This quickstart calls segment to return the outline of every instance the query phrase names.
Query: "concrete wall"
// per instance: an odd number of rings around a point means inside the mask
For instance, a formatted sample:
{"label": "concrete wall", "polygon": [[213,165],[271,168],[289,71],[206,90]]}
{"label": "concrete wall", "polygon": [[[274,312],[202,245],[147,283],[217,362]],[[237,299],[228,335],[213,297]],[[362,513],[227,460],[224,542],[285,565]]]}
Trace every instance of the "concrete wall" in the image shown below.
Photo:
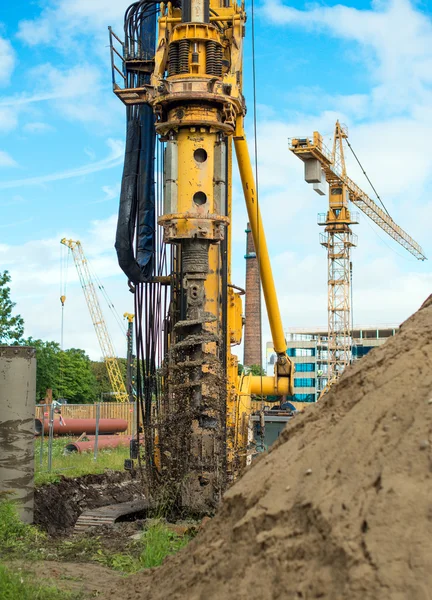
{"label": "concrete wall", "polygon": [[36,388],[36,363],[35,352],[33,348],[14,346],[10,347],[0,347],[0,497],[4,496],[16,500],[20,516],[24,522],[32,523],[34,511],[34,427]]}

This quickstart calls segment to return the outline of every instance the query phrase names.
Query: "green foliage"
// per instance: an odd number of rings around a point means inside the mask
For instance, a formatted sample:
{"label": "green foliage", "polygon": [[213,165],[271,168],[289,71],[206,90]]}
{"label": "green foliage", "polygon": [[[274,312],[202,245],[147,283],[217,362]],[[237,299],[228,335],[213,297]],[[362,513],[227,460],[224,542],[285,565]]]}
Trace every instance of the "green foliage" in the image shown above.
{"label": "green foliage", "polygon": [[151,568],[161,565],[166,556],[173,554],[185,546],[186,546],[190,538],[187,536],[181,537],[169,529],[161,522],[157,522],[148,528],[143,535],[144,549],[140,557],[140,561],[143,568]]}
{"label": "green foliage", "polygon": [[4,566],[0,564],[0,600],[71,600],[80,598],[82,596],[62,590],[60,590],[52,586],[42,585],[34,582],[34,578],[21,572],[21,573],[12,572]]}
{"label": "green foliage", "polygon": [[52,469],[51,473],[47,473],[48,455],[48,440],[45,436],[42,457],[42,466],[40,463],[40,445],[42,442],[41,438],[37,438],[35,449],[35,483],[37,486],[49,483],[58,483],[62,475],[69,477],[77,477],[88,474],[97,474],[102,473],[106,470],[123,470],[124,466],[124,461],[129,455],[129,447],[99,450],[97,460],[95,462],[93,452],[64,454],[65,446],[73,440],[66,438],[53,439],[52,461]]}
{"label": "green foliage", "polygon": [[133,545],[128,553],[120,553],[110,554],[100,548],[97,552],[96,560],[109,567],[127,573],[134,573],[144,569],[160,566],[166,557],[175,553],[187,545],[191,539],[192,535],[187,535],[181,536],[172,531],[163,521],[154,521],[143,533],[140,540]]}
{"label": "green foliage", "polygon": [[[46,389],[52,388],[54,399],[63,398],[67,399],[69,403],[91,403],[99,399],[98,386],[91,362],[84,350],[73,348],[65,351],[61,350],[59,344],[55,342],[29,338],[21,342],[26,345],[33,346],[36,350],[37,367],[36,400],[43,401],[46,395]],[[106,371],[105,363],[96,363],[101,365]]]}
{"label": "green foliage", "polygon": [[53,389],[53,397],[56,399],[60,397],[59,389],[60,377],[60,347],[58,343],[50,341],[43,341],[39,339],[30,338],[23,341],[23,344],[36,348],[37,369],[36,382],[36,401],[43,401],[46,395],[46,390],[50,388]]}
{"label": "green foliage", "polygon": [[21,556],[23,552],[29,553],[32,548],[36,548],[44,542],[46,536],[35,527],[23,523],[20,519],[13,502],[4,500],[0,500],[0,557],[15,555]]}
{"label": "green foliage", "polygon": [[66,398],[69,403],[92,403],[98,400],[96,389],[96,379],[91,368],[91,362],[84,350],[73,348],[60,353],[61,368],[60,379],[60,385],[61,397]]}
{"label": "green foliage", "polygon": [[2,273],[0,271],[0,344],[7,345],[18,343],[21,341],[24,331],[24,321],[20,315],[13,316],[13,310],[16,304],[11,301],[9,284],[11,280],[8,270]]}
{"label": "green foliage", "polygon": [[255,364],[257,365],[252,365],[248,367],[244,367],[247,374],[250,374],[254,376],[264,376],[266,375],[265,371],[261,365]]}
{"label": "green foliage", "polygon": [[[116,401],[115,396],[110,397],[112,389],[105,362],[91,361],[91,369],[96,381],[96,391],[95,391],[97,398],[105,402],[112,400]],[[127,360],[124,358],[117,358],[118,362],[125,386],[126,384],[126,380]]]}

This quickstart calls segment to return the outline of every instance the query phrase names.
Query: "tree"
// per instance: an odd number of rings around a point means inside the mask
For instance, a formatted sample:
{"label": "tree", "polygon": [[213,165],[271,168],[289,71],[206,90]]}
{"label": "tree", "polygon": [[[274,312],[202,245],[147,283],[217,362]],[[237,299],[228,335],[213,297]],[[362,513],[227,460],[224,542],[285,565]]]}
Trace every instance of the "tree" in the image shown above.
{"label": "tree", "polygon": [[21,341],[24,331],[24,319],[19,315],[12,316],[13,310],[16,304],[17,303],[12,302],[10,296],[10,288],[8,285],[11,281],[10,273],[7,270],[0,274],[0,344],[5,345],[16,344]]}
{"label": "tree", "polygon": [[68,350],[60,352],[61,380],[60,392],[62,397],[66,399],[71,403],[91,403],[98,400],[97,391],[97,384],[95,376],[91,368],[90,358],[86,355],[84,350],[73,348]]}
{"label": "tree", "polygon": [[[116,401],[116,396],[109,396],[113,392],[106,365],[104,361],[91,361],[91,368],[96,380],[96,391],[97,397],[103,401]],[[117,358],[118,362],[125,386],[126,384],[126,379],[127,359],[123,358]]]}
{"label": "tree", "polygon": [[60,347],[58,343],[50,341],[45,341],[38,339],[29,338],[23,341],[23,344],[34,347],[36,351],[37,370],[36,377],[36,401],[43,401],[46,395],[46,390],[50,388],[53,389],[53,397],[56,399],[60,397],[59,392],[59,387],[61,383],[60,370]]}
{"label": "tree", "polygon": [[264,376],[266,375],[265,371],[261,365],[255,364],[256,365],[251,365],[247,367],[245,367],[246,373],[255,376]]}

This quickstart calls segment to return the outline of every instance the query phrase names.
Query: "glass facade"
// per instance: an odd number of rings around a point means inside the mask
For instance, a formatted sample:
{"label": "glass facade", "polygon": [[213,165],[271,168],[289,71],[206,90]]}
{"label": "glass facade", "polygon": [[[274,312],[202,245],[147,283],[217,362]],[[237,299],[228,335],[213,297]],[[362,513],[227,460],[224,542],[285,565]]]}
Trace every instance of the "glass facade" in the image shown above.
{"label": "glass facade", "polygon": [[315,387],[315,378],[294,378],[294,387]]}
{"label": "glass facade", "polygon": [[315,348],[288,348],[287,351],[287,355],[290,357],[300,357],[311,356],[311,357],[315,356]]}
{"label": "glass facade", "polygon": [[296,363],[295,367],[295,371],[298,372],[314,372],[315,370],[315,363]]}
{"label": "glass facade", "polygon": [[361,358],[367,354],[374,347],[370,346],[353,346],[352,349],[353,358],[356,359]]}
{"label": "glass facade", "polygon": [[290,400],[294,401],[303,402],[315,402],[316,400],[315,395],[316,394],[313,393],[309,394],[295,394],[294,396],[290,397]]}

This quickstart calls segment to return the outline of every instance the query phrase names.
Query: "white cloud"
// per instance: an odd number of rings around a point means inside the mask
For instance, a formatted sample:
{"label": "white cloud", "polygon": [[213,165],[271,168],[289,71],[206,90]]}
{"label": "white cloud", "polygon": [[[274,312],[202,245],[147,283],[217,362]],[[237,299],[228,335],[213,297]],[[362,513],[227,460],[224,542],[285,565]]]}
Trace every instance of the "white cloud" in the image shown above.
{"label": "white cloud", "polygon": [[0,150],[0,167],[17,167],[18,165],[17,163],[7,152]]}
{"label": "white cloud", "polygon": [[31,46],[40,45],[53,45],[65,51],[74,44],[76,39],[84,33],[91,34],[90,42],[99,47],[99,51],[106,52],[106,48],[101,47],[102,43],[108,39],[107,26],[112,25],[119,31],[121,30],[124,13],[126,9],[130,4],[130,0],[50,0],[40,16],[33,20],[24,20],[20,22],[17,36],[23,42]]}
{"label": "white cloud", "polygon": [[107,141],[110,151],[107,157],[98,161],[89,163],[76,168],[44,175],[15,180],[0,182],[0,189],[7,189],[28,186],[40,185],[48,182],[68,179],[90,174],[115,167],[121,164],[123,160],[124,148],[123,142],[119,140],[109,139]]}
{"label": "white cloud", "polygon": [[16,63],[16,58],[15,53],[10,42],[2,37],[0,37],[0,85],[4,86],[8,85]]}
{"label": "white cloud", "polygon": [[120,195],[121,185],[119,182],[114,185],[106,185],[102,187],[102,191],[103,191],[105,195],[102,199],[96,200],[91,203],[98,204],[108,202],[114,200],[118,200]]}
{"label": "white cloud", "polygon": [[[69,68],[59,68],[49,63],[45,63],[31,69],[28,75],[28,81],[33,93],[22,93],[0,98],[0,129],[2,125],[2,111],[17,112],[17,110],[27,110],[30,105],[47,102],[53,111],[44,118],[49,121],[51,114],[64,116],[69,120],[91,125],[99,124],[110,125],[124,112],[121,103],[108,92],[109,87],[102,84],[102,75],[99,69],[92,64],[83,63],[75,65]],[[36,124],[36,127],[40,129],[40,124]],[[51,125],[43,123],[48,127]]]}
{"label": "white cloud", "polygon": [[432,83],[432,24],[430,18],[419,10],[408,0],[377,0],[372,3],[372,9],[358,9],[338,4],[331,7],[313,5],[303,11],[283,4],[277,0],[267,0],[262,10],[264,14],[274,25],[302,27],[308,30],[321,29],[333,36],[351,43],[358,43],[361,52],[356,54],[356,60],[368,68],[375,86],[371,95],[371,109],[376,110],[385,110],[386,114],[412,109],[418,103],[423,104],[430,100],[430,87]]}
{"label": "white cloud", "polygon": [[[93,222],[89,230],[78,237],[75,231],[63,231],[49,239],[31,240],[24,244],[10,245],[0,245],[0,252],[3,266],[10,271],[12,278],[12,299],[17,302],[16,311],[22,315],[25,321],[25,336],[60,342],[61,322],[60,285],[61,276],[60,263],[61,252],[69,252],[66,247],[60,245],[60,239],[64,237],[81,240],[85,254],[91,265],[92,271],[96,273],[120,315],[126,312],[133,312],[133,297],[128,288],[127,282],[118,265],[113,245],[116,218],[114,216],[104,220]],[[71,255],[68,260],[64,331],[64,340],[65,348],[74,347],[85,349],[92,359],[100,360],[101,352]],[[126,339],[114,316],[98,291],[101,307],[116,351],[121,357],[126,355]]]}
{"label": "white cloud", "polygon": [[29,122],[24,125],[23,130],[27,133],[35,134],[39,134],[55,130],[52,126],[46,123],[42,122]]}

